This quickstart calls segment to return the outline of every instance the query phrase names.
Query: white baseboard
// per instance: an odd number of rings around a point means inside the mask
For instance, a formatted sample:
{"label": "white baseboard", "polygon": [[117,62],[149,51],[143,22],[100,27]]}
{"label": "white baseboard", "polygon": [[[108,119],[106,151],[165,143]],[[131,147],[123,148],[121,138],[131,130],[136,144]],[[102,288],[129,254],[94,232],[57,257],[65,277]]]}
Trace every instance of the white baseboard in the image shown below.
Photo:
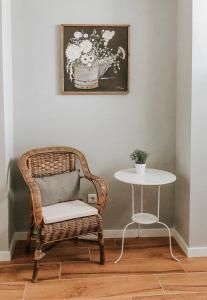
{"label": "white baseboard", "polygon": [[204,246],[200,247],[189,247],[188,250],[188,255],[186,256],[191,257],[203,257],[207,256],[207,247],[203,247]]}
{"label": "white baseboard", "polygon": [[[171,231],[172,235],[186,255],[188,257],[196,257],[207,256],[207,247],[188,247],[187,243],[184,240],[179,233],[175,228],[171,228]],[[26,240],[27,234],[27,232],[15,232],[12,239],[9,251],[0,251],[0,261],[7,261],[11,260],[12,255],[17,241],[20,240]],[[149,229],[145,228],[146,229],[140,229],[140,237],[163,237],[168,236],[168,233],[165,228],[153,228]],[[121,238],[122,236],[123,230],[104,230],[104,237],[107,238]],[[126,231],[126,233],[125,237],[137,237],[138,235],[138,229],[130,229]]]}
{"label": "white baseboard", "polygon": [[187,243],[184,240],[179,233],[174,227],[172,230],[172,234],[175,239],[179,245],[186,255],[188,257],[203,257],[207,256],[207,246],[195,247],[188,247]]}
{"label": "white baseboard", "polygon": [[10,258],[11,260],[15,249],[16,243],[18,240],[16,237],[15,233],[14,232],[10,245]]}
{"label": "white baseboard", "polygon": [[26,240],[27,236],[27,232],[15,232],[14,235],[16,241],[21,240]]}
{"label": "white baseboard", "polygon": [[11,260],[13,255],[16,244],[18,240],[26,240],[27,236],[27,232],[14,232],[12,240],[10,246],[10,260]]}
{"label": "white baseboard", "polygon": [[180,247],[186,255],[188,258],[189,254],[189,249],[186,243],[179,233],[175,228],[172,228],[171,231],[172,235]]}
{"label": "white baseboard", "polygon": [[[11,260],[15,247],[17,241],[20,240],[26,240],[27,234],[27,232],[15,232],[13,236],[10,248],[10,251],[1,251],[0,254],[0,261],[6,261]],[[162,228],[153,228],[149,229],[145,228],[146,229],[140,229],[140,237],[160,237],[167,236],[168,233],[167,233],[166,229]],[[104,237],[107,238],[121,238],[122,236],[123,230],[119,229],[120,230],[104,230]],[[138,229],[130,229],[126,231],[126,233],[125,237],[137,237],[138,235]]]}
{"label": "white baseboard", "polygon": [[[159,237],[168,236],[166,229],[162,228],[153,228],[149,229],[140,229],[140,236],[143,237]],[[123,230],[119,229],[115,230],[105,229],[107,230],[103,230],[104,236],[106,238],[121,238],[122,236]],[[26,240],[27,234],[27,232],[15,232],[14,236],[16,241],[19,240]],[[138,235],[138,229],[130,229],[126,231],[126,235],[125,236],[129,238],[132,237],[137,237]]]}
{"label": "white baseboard", "polygon": [[[0,261],[7,261],[11,260],[15,247],[17,241],[20,240],[26,240],[27,236],[27,232],[15,232],[13,236],[10,248],[10,251],[0,251]],[[167,231],[163,228],[153,228],[151,229],[140,229],[140,237],[160,237],[167,236]],[[121,238],[122,236],[123,230],[104,230],[104,237],[107,238]],[[126,231],[126,233],[125,237],[137,237],[138,235],[138,229],[130,229]]]}
{"label": "white baseboard", "polygon": [[6,251],[0,251],[0,261],[10,261],[12,257],[12,255],[14,251],[16,243],[15,234],[14,234],[11,241],[10,246],[10,250]]}
{"label": "white baseboard", "polygon": [[10,251],[0,251],[0,261],[10,261],[11,260],[11,256]]}
{"label": "white baseboard", "polygon": [[10,261],[12,258],[16,244],[17,241],[20,240],[26,240],[27,234],[27,232],[15,232],[13,235],[10,245],[10,249],[7,251],[0,251],[0,261]]}
{"label": "white baseboard", "polygon": [[[140,229],[140,237],[163,237],[168,235],[167,230],[163,228],[154,228],[148,229],[144,228],[146,229]],[[121,238],[123,233],[123,230],[119,230],[121,229],[117,230],[105,230],[103,231],[105,239],[106,238]],[[130,229],[126,231],[125,236],[126,237],[130,238],[134,237],[138,237],[138,229]]]}

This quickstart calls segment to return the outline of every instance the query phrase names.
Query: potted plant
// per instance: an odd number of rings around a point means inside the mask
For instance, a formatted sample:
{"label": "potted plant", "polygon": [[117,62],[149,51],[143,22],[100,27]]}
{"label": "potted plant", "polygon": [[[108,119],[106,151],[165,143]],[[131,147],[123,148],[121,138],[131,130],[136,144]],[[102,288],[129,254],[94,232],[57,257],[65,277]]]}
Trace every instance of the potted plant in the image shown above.
{"label": "potted plant", "polygon": [[148,153],[144,151],[136,149],[136,150],[133,151],[130,155],[130,157],[135,163],[136,172],[139,174],[144,174],[145,172],[146,162],[148,155]]}

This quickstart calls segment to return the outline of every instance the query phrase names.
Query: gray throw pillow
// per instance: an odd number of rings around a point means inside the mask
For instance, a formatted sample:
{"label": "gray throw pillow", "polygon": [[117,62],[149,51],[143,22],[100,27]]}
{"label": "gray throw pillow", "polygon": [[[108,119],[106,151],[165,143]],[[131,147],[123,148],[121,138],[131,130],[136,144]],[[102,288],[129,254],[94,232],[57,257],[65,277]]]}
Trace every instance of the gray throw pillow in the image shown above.
{"label": "gray throw pillow", "polygon": [[35,180],[40,189],[42,204],[43,207],[55,204],[61,202],[80,199],[80,176],[79,171],[74,171],[72,172],[66,173],[47,177],[35,178]]}

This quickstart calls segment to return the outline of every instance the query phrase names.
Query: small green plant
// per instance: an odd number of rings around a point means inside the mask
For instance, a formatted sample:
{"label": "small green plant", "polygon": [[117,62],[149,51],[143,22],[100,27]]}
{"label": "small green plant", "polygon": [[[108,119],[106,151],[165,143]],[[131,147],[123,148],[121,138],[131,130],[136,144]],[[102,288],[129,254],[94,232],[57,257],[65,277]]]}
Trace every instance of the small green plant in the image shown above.
{"label": "small green plant", "polygon": [[148,153],[144,151],[136,149],[137,150],[135,150],[130,154],[130,158],[134,161],[135,161],[136,164],[145,164],[148,156]]}

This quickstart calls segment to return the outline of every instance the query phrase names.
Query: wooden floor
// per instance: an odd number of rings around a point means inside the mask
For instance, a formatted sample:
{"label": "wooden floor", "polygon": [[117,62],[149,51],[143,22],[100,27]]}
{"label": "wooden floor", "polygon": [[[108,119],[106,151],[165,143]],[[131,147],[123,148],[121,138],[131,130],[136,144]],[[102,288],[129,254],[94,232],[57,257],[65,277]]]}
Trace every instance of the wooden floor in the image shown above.
{"label": "wooden floor", "polygon": [[30,282],[32,270],[32,254],[26,255],[24,251],[24,242],[18,242],[15,250],[14,259],[10,262],[4,262],[0,263],[0,300],[27,300],[48,299],[60,300],[73,299],[124,300],[193,300],[191,299],[202,300],[207,299],[207,258],[199,258],[187,259],[178,246],[174,242],[174,251],[181,261],[177,262],[171,259],[169,255],[168,240],[165,238],[144,238],[140,239],[127,239],[123,258],[118,264],[114,264],[114,260],[120,255],[120,240],[112,239],[105,240],[107,263],[103,266],[98,265],[98,250],[96,245],[92,243],[79,241],[76,245],[73,241],[63,242],[52,249],[42,261],[39,276],[40,280],[36,285]]}

